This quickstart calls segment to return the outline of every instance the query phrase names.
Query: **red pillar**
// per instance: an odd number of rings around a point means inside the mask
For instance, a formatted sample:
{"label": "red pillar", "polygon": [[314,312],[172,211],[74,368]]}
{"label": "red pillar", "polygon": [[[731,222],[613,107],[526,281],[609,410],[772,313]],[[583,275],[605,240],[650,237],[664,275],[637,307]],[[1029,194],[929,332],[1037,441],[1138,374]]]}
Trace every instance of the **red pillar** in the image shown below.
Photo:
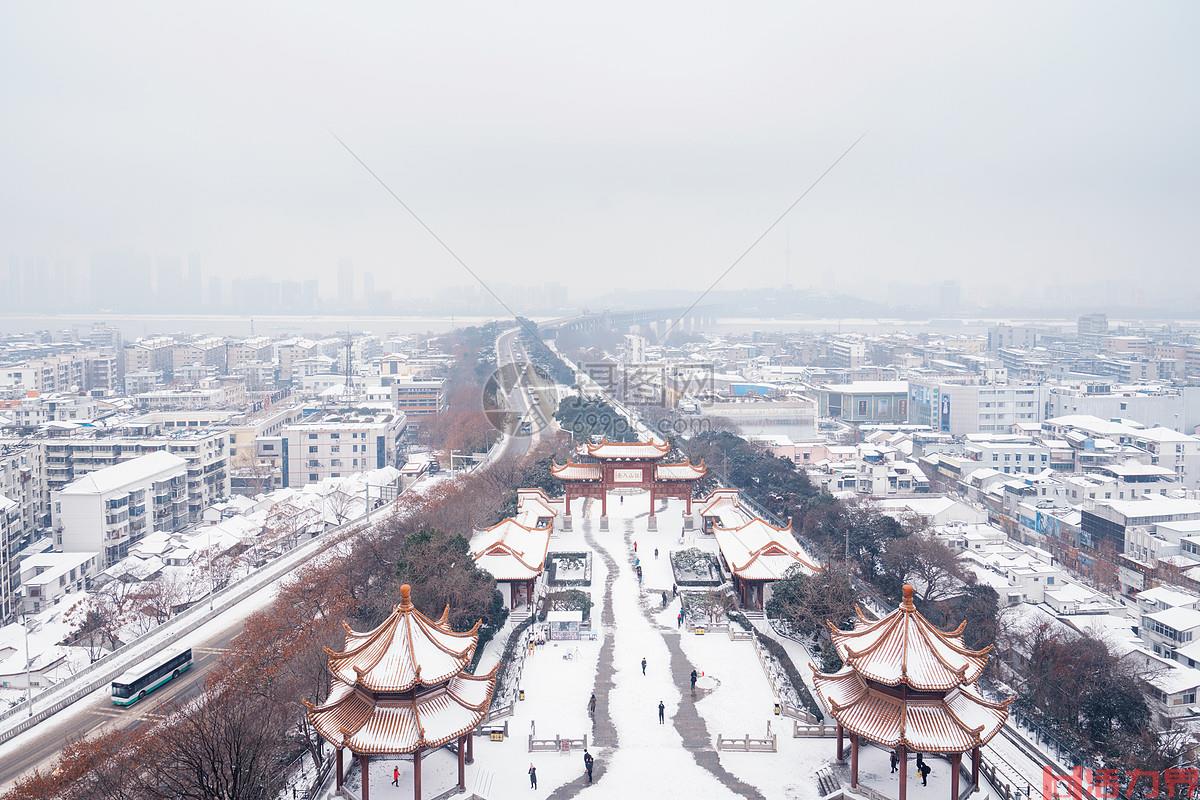
{"label": "red pillar", "polygon": [[602,516],[607,516],[607,496],[608,492],[607,488],[602,486],[601,488]]}
{"label": "red pillar", "polygon": [[473,756],[473,750],[474,732],[472,732],[467,734],[467,739],[466,746],[467,750],[466,761],[467,764],[473,764],[474,761]]}
{"label": "red pillar", "polygon": [[973,786],[973,792],[979,792],[979,773],[981,756],[981,752],[978,746],[972,749],[971,779]]}
{"label": "red pillar", "polygon": [[836,756],[838,761],[844,761],[845,756],[844,747],[844,730],[841,724],[837,723],[836,727],[837,745]]}
{"label": "red pillar", "polygon": [[465,791],[465,753],[466,741],[472,734],[468,734],[459,738],[458,745],[458,787],[460,791]]}
{"label": "red pillar", "polygon": [[[422,751],[419,749],[413,753],[414,763],[414,796],[415,800],[421,800],[421,763]],[[364,796],[363,800],[368,800]]]}
{"label": "red pillar", "polygon": [[851,748],[851,788],[856,789],[858,785],[859,738],[856,733],[851,732],[850,736]]}
{"label": "red pillar", "polygon": [[651,485],[650,490],[650,509],[649,516],[654,518],[655,514],[656,497],[653,485]]}
{"label": "red pillar", "polygon": [[953,753],[951,763],[952,768],[951,785],[951,800],[957,800],[959,793],[961,759],[962,753]]}
{"label": "red pillar", "polygon": [[899,800],[906,800],[907,786],[907,758],[908,752],[906,746],[902,744],[897,747],[897,754],[899,770]]}
{"label": "red pillar", "polygon": [[359,754],[358,758],[360,763],[361,779],[362,788],[361,789],[361,796],[362,800],[369,800],[369,755]]}
{"label": "red pillar", "polygon": [[343,763],[343,748],[336,748],[336,758],[335,769],[336,779],[335,783],[338,790],[342,789],[344,772]]}
{"label": "red pillar", "polygon": [[569,490],[569,483],[564,482],[565,510],[565,516],[571,516],[571,494]]}

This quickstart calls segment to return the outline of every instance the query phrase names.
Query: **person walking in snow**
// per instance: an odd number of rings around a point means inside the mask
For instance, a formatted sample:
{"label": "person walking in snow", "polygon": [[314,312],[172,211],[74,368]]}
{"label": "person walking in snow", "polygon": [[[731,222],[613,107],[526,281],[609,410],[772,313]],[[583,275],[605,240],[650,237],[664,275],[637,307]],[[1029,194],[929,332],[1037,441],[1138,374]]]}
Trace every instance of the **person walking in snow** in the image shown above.
{"label": "person walking in snow", "polygon": [[922,786],[927,786],[927,780],[931,770],[930,766],[926,763],[922,762],[918,769],[918,771],[922,779]]}
{"label": "person walking in snow", "polygon": [[588,707],[589,715],[594,717],[597,702],[596,697],[594,692],[593,692],[588,703]]}
{"label": "person walking in snow", "polygon": [[399,772],[398,766],[395,766],[393,772],[393,777],[392,786],[398,786]]}
{"label": "person walking in snow", "polygon": [[593,777],[593,772],[594,758],[585,748],[584,757],[583,755],[584,764],[589,784],[592,783]]}
{"label": "person walking in snow", "polygon": [[690,674],[690,683],[692,696],[695,696],[695,693],[698,676],[697,672],[694,668]]}
{"label": "person walking in snow", "polygon": [[658,718],[660,724],[665,724],[665,706],[664,702],[660,700],[660,702],[658,705]]}
{"label": "person walking in snow", "polygon": [[681,628],[683,619],[683,613],[682,608],[677,616],[677,628]]}
{"label": "person walking in snow", "polygon": [[641,661],[641,667],[643,675],[646,675],[647,661],[644,657]]}
{"label": "person walking in snow", "polygon": [[895,773],[899,770],[897,768],[898,762],[898,758],[895,751],[890,752],[890,761],[891,773]]}
{"label": "person walking in snow", "polygon": [[656,547],[654,551],[654,555],[655,559],[657,559],[659,555],[659,549]]}
{"label": "person walking in snow", "polygon": [[662,600],[662,607],[665,609],[669,603],[667,594],[664,589],[661,594]]}
{"label": "person walking in snow", "polygon": [[531,789],[537,789],[537,779],[536,770],[535,766],[531,762],[528,772],[530,780]]}

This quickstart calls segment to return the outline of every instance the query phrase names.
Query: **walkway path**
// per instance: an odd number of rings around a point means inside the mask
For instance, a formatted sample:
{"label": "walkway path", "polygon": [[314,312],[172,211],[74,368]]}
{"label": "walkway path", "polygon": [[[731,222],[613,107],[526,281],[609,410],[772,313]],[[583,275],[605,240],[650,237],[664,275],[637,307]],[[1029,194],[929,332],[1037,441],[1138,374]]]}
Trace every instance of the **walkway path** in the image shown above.
{"label": "walkway path", "polygon": [[[595,688],[597,702],[593,722],[592,736],[594,764],[594,780],[599,781],[605,773],[605,766],[611,754],[619,745],[619,735],[611,714],[610,698],[614,686],[614,662],[615,636],[613,602],[613,586],[618,574],[618,565],[609,553],[599,546],[593,534],[593,520],[586,516],[587,506],[586,502],[580,523],[587,543],[604,562],[606,566],[605,587],[600,617],[604,638],[599,658]],[[572,781],[560,786],[548,796],[548,800],[562,800],[576,796],[588,784],[580,753],[579,758],[580,776]]]}
{"label": "walkway path", "polygon": [[[670,654],[670,670],[676,686],[680,687],[681,701],[673,720],[674,727],[680,736],[684,748],[688,749],[696,763],[708,772],[726,788],[741,797],[763,799],[763,795],[755,788],[743,782],[729,772],[720,764],[718,752],[712,747],[713,738],[696,707],[696,700],[688,694],[684,696],[681,689],[686,686],[690,687],[690,676],[694,666],[686,657],[680,644],[681,630],[656,624],[649,608],[643,604],[642,611],[644,618],[659,631]],[[626,541],[627,549],[631,547],[632,529],[632,519],[626,527]]]}

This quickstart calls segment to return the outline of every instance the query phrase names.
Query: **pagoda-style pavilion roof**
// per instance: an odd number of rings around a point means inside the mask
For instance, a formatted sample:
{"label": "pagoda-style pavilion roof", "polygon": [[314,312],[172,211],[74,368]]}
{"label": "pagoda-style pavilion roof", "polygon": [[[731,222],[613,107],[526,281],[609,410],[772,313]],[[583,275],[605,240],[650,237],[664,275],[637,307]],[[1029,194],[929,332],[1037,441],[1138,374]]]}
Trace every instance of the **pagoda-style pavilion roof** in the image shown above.
{"label": "pagoda-style pavilion roof", "polygon": [[542,573],[551,535],[551,526],[529,527],[510,517],[491,527],[477,533],[471,547],[472,556],[479,567],[487,571],[497,580],[505,581],[528,580],[535,578]]}
{"label": "pagoda-style pavilion roof", "polygon": [[550,471],[557,479],[571,481],[599,481],[602,477],[602,466],[597,463],[589,463],[581,464],[568,461],[565,465],[550,464]]}
{"label": "pagoda-style pavilion roof", "polygon": [[704,463],[694,464],[689,461],[679,463],[661,464],[655,465],[655,479],[660,481],[683,480],[696,480],[704,477],[708,471]]}
{"label": "pagoda-style pavilion roof", "polygon": [[905,745],[909,751],[955,753],[985,745],[1002,727],[1008,715],[1011,698],[999,704],[983,699],[972,686],[958,686],[946,693],[910,692],[906,689],[890,690],[868,685],[861,675],[850,666],[832,675],[821,673],[813,666],[815,688],[825,699],[833,716],[845,729],[888,748]]}
{"label": "pagoda-style pavilion roof", "polygon": [[768,581],[781,579],[794,566],[798,565],[810,575],[821,569],[802,548],[791,531],[791,523],[779,528],[760,518],[754,518],[737,527],[714,526],[713,531],[722,555],[734,574],[743,580]]}
{"label": "pagoda-style pavilion roof", "polygon": [[978,651],[964,647],[962,636],[965,622],[953,631],[943,632],[927,620],[912,604],[912,586],[905,584],[903,601],[896,610],[877,621],[866,621],[861,614],[853,631],[842,631],[829,623],[831,639],[842,661],[868,680],[889,686],[905,685],[912,689],[926,691],[943,691],[976,681],[986,666],[991,645]]}
{"label": "pagoda-style pavilion roof", "polygon": [[671,446],[667,443],[659,444],[652,441],[628,442],[610,442],[605,439],[598,443],[589,443],[585,445],[587,455],[602,460],[655,460],[665,457],[671,451]]}
{"label": "pagoda-style pavilion roof", "polygon": [[319,734],[336,747],[344,747],[359,755],[402,754],[439,747],[473,730],[485,718],[495,687],[495,667],[486,675],[456,674],[444,685],[426,692],[418,692],[399,700],[390,700],[385,704],[378,703],[351,685],[335,677],[330,692],[324,703],[318,706],[307,704],[309,719]]}
{"label": "pagoda-style pavilion roof", "polygon": [[329,670],[334,677],[346,684],[372,692],[400,693],[423,687],[443,685],[465,668],[470,661],[477,645],[479,623],[469,632],[454,632],[447,623],[449,608],[436,621],[419,612],[411,602],[409,585],[401,586],[401,601],[383,623],[369,632],[357,632],[344,625],[347,635],[343,651],[325,650],[329,657]]}

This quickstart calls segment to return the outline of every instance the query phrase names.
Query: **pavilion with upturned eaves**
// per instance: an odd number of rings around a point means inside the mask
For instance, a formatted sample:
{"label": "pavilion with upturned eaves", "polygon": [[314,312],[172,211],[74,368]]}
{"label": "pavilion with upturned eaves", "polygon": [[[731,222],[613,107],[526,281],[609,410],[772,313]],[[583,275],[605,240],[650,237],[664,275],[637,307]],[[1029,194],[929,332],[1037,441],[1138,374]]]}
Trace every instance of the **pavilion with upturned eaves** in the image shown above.
{"label": "pavilion with upturned eaves", "polygon": [[437,621],[419,612],[412,603],[410,586],[400,586],[401,601],[383,623],[369,632],[359,633],[344,625],[347,637],[342,651],[325,648],[332,685],[328,695],[320,706],[306,702],[308,719],[320,736],[336,748],[336,785],[339,793],[344,793],[343,750],[349,750],[360,762],[362,800],[370,800],[369,766],[372,755],[412,755],[415,799],[421,799],[421,755],[452,743],[457,743],[459,789],[465,790],[465,764],[473,762],[473,732],[486,715],[495,689],[496,668],[479,676],[466,672],[478,644],[478,623],[468,632],[455,632],[448,626],[449,606]]}
{"label": "pavilion with upturned eaves", "polygon": [[825,700],[837,724],[837,758],[844,760],[844,734],[850,732],[850,788],[857,788],[860,738],[895,751],[900,763],[899,799],[906,800],[908,758],[914,753],[936,753],[948,756],[951,764],[951,800],[957,800],[962,753],[971,752],[971,782],[977,790],[979,783],[980,749],[1004,726],[1012,699],[998,703],[983,699],[976,684],[986,665],[991,646],[975,651],[964,646],[962,636],[966,621],[950,632],[941,631],[915,609],[912,585],[904,585],[901,606],[877,621],[868,621],[857,608],[859,620],[852,631],[843,631],[828,623],[833,644],[845,666],[833,674],[821,673],[813,666],[815,689]]}
{"label": "pavilion with upturned eaves", "polygon": [[607,529],[607,496],[610,491],[624,489],[648,490],[650,494],[649,530],[657,530],[656,499],[673,497],[686,502],[685,522],[691,522],[691,506],[694,484],[708,473],[704,464],[692,464],[690,460],[674,463],[663,461],[672,451],[669,444],[650,441],[628,442],[610,442],[605,439],[598,443],[588,443],[577,452],[586,459],[559,465],[551,464],[550,472],[564,484],[566,516],[568,525],[572,499],[583,497],[598,499],[601,505],[601,530]]}

